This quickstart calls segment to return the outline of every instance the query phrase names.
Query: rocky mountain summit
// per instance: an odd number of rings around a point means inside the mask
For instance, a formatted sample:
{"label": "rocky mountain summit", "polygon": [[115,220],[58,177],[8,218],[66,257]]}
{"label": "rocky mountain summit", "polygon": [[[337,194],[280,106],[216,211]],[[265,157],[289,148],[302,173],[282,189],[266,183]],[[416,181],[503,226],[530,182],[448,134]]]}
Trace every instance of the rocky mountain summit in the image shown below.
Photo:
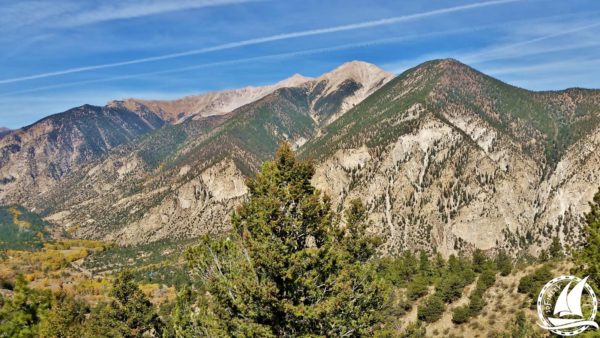
{"label": "rocky mountain summit", "polygon": [[296,87],[311,80],[298,74],[296,74],[291,77],[281,81],[273,85],[258,87],[248,87],[237,89],[214,92],[209,92],[201,95],[189,96],[174,100],[145,100],[132,98],[118,101],[112,101],[108,103],[108,107],[118,107],[138,112],[145,111],[149,111],[158,115],[166,122],[171,123],[179,123],[190,117],[199,118],[206,116],[219,115],[226,114],[242,106],[250,103],[262,98],[278,89],[288,87]]}
{"label": "rocky mountain summit", "polygon": [[[148,111],[160,116],[166,123],[179,123],[190,117],[198,119],[207,116],[228,114],[238,108],[256,101],[282,88],[304,88],[312,93],[310,109],[314,118],[319,119],[318,112],[323,111],[342,113],[348,110],[393,78],[392,74],[386,72],[374,65],[358,61],[353,61],[344,64],[337,68],[316,78],[311,78],[296,74],[273,85],[235,89],[190,96],[175,100],[152,100],[130,99],[109,102],[108,107],[117,107],[137,112]],[[327,118],[335,119],[338,115]]]}
{"label": "rocky mountain summit", "polygon": [[68,173],[75,168],[99,157],[113,148],[127,143],[139,136],[162,126],[164,122],[151,112],[137,114],[126,110],[85,105],[43,119],[33,124],[10,133],[0,139],[0,200],[4,205],[16,202],[21,203],[36,195],[48,191]]}
{"label": "rocky mountain summit", "polygon": [[[273,85],[261,87],[253,87],[202,94],[171,101],[155,101],[131,99],[109,102],[104,108],[86,105],[47,117],[29,126],[23,128],[0,140],[0,203],[14,203],[27,204],[29,197],[45,192],[62,180],[66,174],[100,157],[115,147],[125,144],[163,126],[188,123],[179,127],[169,127],[148,138],[157,142],[150,144],[141,139],[140,144],[147,144],[146,153],[153,157],[162,156],[159,150],[150,147],[163,147],[164,151],[176,150],[167,148],[196,135],[195,126],[212,125],[232,116],[231,112],[243,106],[256,102],[280,89],[289,88],[314,93],[311,99],[316,106],[315,111],[336,110],[338,106],[350,106],[346,100],[356,100],[375,90],[393,77],[379,69],[372,73],[379,83],[371,83],[372,79],[358,76],[362,69],[378,67],[360,62],[352,62],[317,79],[313,79],[296,74]],[[332,81],[344,82],[353,83],[352,88],[343,88],[344,92],[328,89],[327,93],[330,97],[323,98],[316,93]],[[326,103],[330,106],[320,107]],[[328,100],[336,101],[330,104]]]}
{"label": "rocky mountain summit", "polygon": [[[435,60],[419,65],[395,78],[373,65],[353,61],[314,79],[297,75],[272,86],[235,90],[189,97],[173,101],[124,100],[112,102],[97,112],[121,112],[148,127],[118,143],[102,137],[104,147],[69,135],[85,134],[78,128],[50,128],[49,132],[18,131],[1,140],[0,176],[6,178],[0,193],[1,203],[18,203],[45,213],[47,220],[57,223],[75,236],[113,240],[123,244],[145,243],[165,238],[185,238],[229,228],[229,213],[247,194],[244,178],[255,173],[262,162],[272,156],[280,141],[290,141],[302,157],[314,159],[317,168],[313,183],[331,197],[335,207],[342,210],[352,198],[359,197],[366,203],[374,230],[385,235],[385,250],[392,253],[408,248],[435,249],[446,255],[461,250],[506,248],[513,252],[536,252],[549,244],[550,238],[559,237],[564,245],[575,244],[580,237],[581,216],[600,181],[600,90],[573,89],[550,92],[532,92],[505,84],[454,60]],[[54,179],[45,181],[16,175],[25,170]],[[63,162],[34,155],[39,148]],[[43,120],[28,129],[45,126]],[[77,151],[66,152],[70,143]],[[51,130],[72,130],[65,134]]]}
{"label": "rocky mountain summit", "polygon": [[5,135],[6,135],[12,131],[11,129],[4,127],[0,127],[0,138]]}
{"label": "rocky mountain summit", "polygon": [[600,102],[600,91],[573,89],[557,92],[532,92],[511,86],[484,75],[454,60],[441,60],[426,63],[404,73],[325,129],[321,137],[313,139],[302,148],[303,155],[317,159],[318,167],[314,184],[334,198],[335,204],[342,208],[350,198],[361,197],[368,204],[372,220],[388,239],[387,249],[394,252],[406,247],[435,248],[446,253],[464,249],[480,248],[487,250],[503,247],[515,252],[521,249],[536,250],[547,245],[549,238],[557,236],[566,244],[572,244],[579,236],[581,216],[600,183],[598,146]]}

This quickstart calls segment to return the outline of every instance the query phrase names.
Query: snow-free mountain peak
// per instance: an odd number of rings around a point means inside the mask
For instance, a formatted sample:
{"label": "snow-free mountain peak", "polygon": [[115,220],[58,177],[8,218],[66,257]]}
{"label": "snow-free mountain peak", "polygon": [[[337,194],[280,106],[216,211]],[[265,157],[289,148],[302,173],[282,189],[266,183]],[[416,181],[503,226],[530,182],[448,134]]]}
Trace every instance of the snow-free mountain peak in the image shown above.
{"label": "snow-free mountain peak", "polygon": [[290,77],[280,81],[276,84],[273,86],[276,87],[280,88],[287,87],[297,87],[307,82],[314,80],[314,78],[304,76],[300,74],[296,73]]}
{"label": "snow-free mountain peak", "polygon": [[317,94],[321,99],[315,100],[317,103],[325,101],[327,102],[336,101],[336,105],[340,104],[340,109],[336,109],[336,113],[331,115],[323,116],[316,115],[315,118],[325,124],[331,123],[357,104],[359,103],[386,83],[395,77],[394,75],[386,72],[382,69],[372,64],[360,61],[352,61],[343,64],[329,72],[320,76],[313,81],[314,86],[319,89]]}
{"label": "snow-free mountain peak", "polygon": [[270,94],[279,89],[304,86],[315,88],[320,82],[322,87],[321,95],[327,96],[339,90],[350,87],[354,93],[347,98],[347,102],[342,103],[341,113],[346,111],[392,78],[393,76],[374,65],[359,61],[353,61],[344,64],[331,71],[316,78],[307,77],[297,73],[272,85],[258,86],[250,86],[242,88],[204,93],[173,100],[148,100],[131,98],[123,100],[109,102],[107,106],[120,107],[134,111],[147,110],[159,116],[168,123],[178,123],[188,118],[227,114],[245,105],[258,100]]}
{"label": "snow-free mountain peak", "polygon": [[361,84],[366,88],[370,88],[383,80],[388,80],[394,77],[394,75],[383,70],[375,65],[365,62],[359,61],[350,61],[341,65],[330,72],[324,74],[316,80],[326,79],[330,81],[332,86],[340,83],[349,79],[353,80]]}
{"label": "snow-free mountain peak", "polygon": [[[116,105],[135,104],[135,109],[84,106],[45,119],[0,139],[0,201],[6,204],[20,204],[43,211],[50,219],[79,237],[98,238],[128,244],[199,235],[227,229],[230,213],[247,192],[243,179],[256,173],[262,162],[271,157],[283,139],[296,147],[301,157],[314,159],[316,164],[313,185],[329,196],[335,209],[344,209],[353,198],[361,198],[368,207],[368,217],[385,241],[385,251],[391,253],[432,248],[444,255],[472,249],[532,252],[545,248],[556,233],[565,245],[576,245],[581,233],[581,216],[600,183],[600,136],[600,90],[533,92],[508,85],[452,59],[429,61],[408,70],[390,82],[392,75],[364,62],[349,62],[312,80],[298,75],[274,85],[217,92],[170,101],[119,101]],[[168,112],[182,123],[163,127]],[[254,96],[261,98],[243,105]],[[190,119],[189,112],[200,112]]]}

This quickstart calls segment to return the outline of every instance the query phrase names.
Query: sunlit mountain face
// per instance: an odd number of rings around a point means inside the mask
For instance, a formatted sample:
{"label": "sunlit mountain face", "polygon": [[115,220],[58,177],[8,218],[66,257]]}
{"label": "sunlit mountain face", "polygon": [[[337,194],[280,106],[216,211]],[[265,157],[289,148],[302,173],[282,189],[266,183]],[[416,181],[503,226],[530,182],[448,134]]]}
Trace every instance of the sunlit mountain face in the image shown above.
{"label": "sunlit mountain face", "polygon": [[0,5],[0,207],[0,337],[540,337],[591,332],[598,327],[595,292],[600,286],[600,88],[597,57],[598,3],[587,0],[565,2],[500,0],[454,2],[201,0],[84,2],[69,0],[46,2],[24,0]]}
{"label": "sunlit mountain face", "polygon": [[385,250],[393,254],[409,249],[432,251],[433,242],[437,251],[446,255],[476,248],[539,251],[548,245],[557,232],[569,235],[564,240],[575,246],[581,239],[582,215],[596,190],[595,137],[598,126],[598,90],[571,89],[558,92],[532,92],[503,83],[452,59],[425,62],[395,77],[375,66],[362,62],[346,63],[317,78],[295,76],[271,86],[217,92],[170,101],[127,100],[110,102],[106,107],[83,106],[45,119],[4,138],[3,197],[5,203],[21,204],[36,210],[81,237],[116,241],[123,244],[141,244],[169,238],[190,238],[209,232],[230,230],[229,215],[248,193],[244,180],[258,171],[262,162],[272,157],[280,142],[289,142],[301,157],[315,160],[316,172],[312,183],[329,196],[336,208],[343,211],[354,197],[365,200],[373,229],[385,237]]}

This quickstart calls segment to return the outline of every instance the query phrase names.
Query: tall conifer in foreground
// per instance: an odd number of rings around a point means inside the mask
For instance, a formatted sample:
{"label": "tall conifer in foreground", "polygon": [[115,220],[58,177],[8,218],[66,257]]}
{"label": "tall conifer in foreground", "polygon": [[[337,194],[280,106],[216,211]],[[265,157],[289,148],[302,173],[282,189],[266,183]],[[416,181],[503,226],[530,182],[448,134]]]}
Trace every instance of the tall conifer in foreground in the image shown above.
{"label": "tall conifer in foreground", "polygon": [[121,337],[125,338],[150,337],[161,337],[164,325],[156,312],[156,310],[149,300],[134,281],[133,275],[128,271],[123,271],[116,276],[110,293],[111,301],[107,303],[101,304],[94,308],[86,322],[85,337]]}
{"label": "tall conifer in foreground", "polygon": [[576,256],[577,260],[579,264],[579,268],[585,275],[589,275],[591,280],[600,288],[600,188],[597,193],[594,195],[593,200],[589,203],[590,207],[590,212],[585,214],[585,220],[586,224],[584,228],[585,244],[580,252]]}
{"label": "tall conifer in foreground", "polygon": [[177,310],[176,330],[179,335],[192,335],[248,337],[280,337],[317,336],[356,337],[373,336],[382,331],[389,288],[376,274],[371,260],[381,240],[366,233],[365,209],[360,202],[354,200],[345,216],[346,226],[340,226],[327,199],[323,199],[310,182],[314,169],[311,163],[296,159],[289,145],[284,144],[277,152],[273,161],[264,163],[258,175],[248,181],[249,197],[232,216],[233,233],[218,239],[204,238],[201,244],[189,250],[187,256],[192,275],[195,281],[194,302],[190,302],[190,293],[186,294]]}

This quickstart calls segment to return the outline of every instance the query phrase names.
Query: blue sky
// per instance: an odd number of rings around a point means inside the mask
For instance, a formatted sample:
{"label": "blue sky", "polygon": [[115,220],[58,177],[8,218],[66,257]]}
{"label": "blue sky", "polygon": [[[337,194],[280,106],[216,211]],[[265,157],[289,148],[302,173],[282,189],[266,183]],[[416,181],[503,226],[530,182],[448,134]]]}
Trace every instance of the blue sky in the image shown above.
{"label": "blue sky", "polygon": [[552,1],[548,0],[419,1],[289,0],[113,0],[95,1],[61,0],[12,1],[0,0],[0,126],[16,128],[29,124],[45,116],[87,103],[101,105],[110,100],[130,97],[166,99],[215,90],[273,83],[296,73],[314,77],[347,61],[361,60],[373,63],[396,74],[429,59],[452,57],[505,81],[531,90],[560,89],[570,87],[600,88],[600,2],[591,0]]}

